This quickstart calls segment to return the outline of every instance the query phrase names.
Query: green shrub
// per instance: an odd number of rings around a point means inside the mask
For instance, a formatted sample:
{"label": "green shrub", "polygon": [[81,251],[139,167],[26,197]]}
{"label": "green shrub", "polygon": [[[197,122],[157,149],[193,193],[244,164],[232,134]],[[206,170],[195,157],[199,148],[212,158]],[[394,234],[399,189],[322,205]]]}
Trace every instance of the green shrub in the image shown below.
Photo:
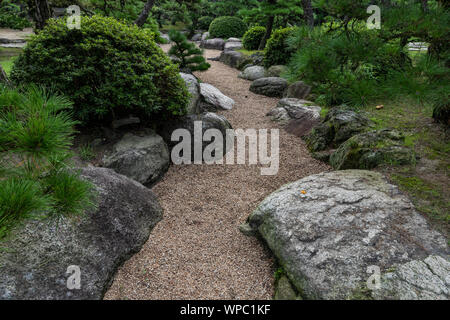
{"label": "green shrub", "polygon": [[74,103],[74,113],[76,118],[84,122],[99,121],[108,121],[134,114],[143,120],[156,121],[161,118],[184,114],[188,99],[188,93],[183,81],[178,73],[178,69],[155,43],[153,33],[133,25],[127,25],[112,18],[94,16],[81,18],[81,30],[67,28],[65,20],[49,20],[47,26],[30,40],[21,55],[16,59],[11,74],[11,80],[17,84],[35,83],[53,88],[70,98]]}
{"label": "green shrub", "polygon": [[6,28],[19,29],[21,30],[27,27],[31,27],[31,23],[26,18],[26,13],[20,11],[20,7],[12,2],[11,0],[5,0],[0,3],[0,28]]}
{"label": "green shrub", "polygon": [[207,70],[211,66],[206,61],[202,54],[203,50],[198,48],[194,43],[188,41],[185,35],[179,31],[173,30],[169,30],[169,36],[174,45],[169,49],[168,54],[175,57],[174,62],[178,64],[181,71],[185,71],[188,70],[189,72],[198,71],[203,71]]}
{"label": "green shrub", "polygon": [[212,21],[209,27],[210,38],[224,38],[224,39],[232,37],[242,37],[247,30],[247,26],[240,18],[228,16],[224,16],[216,18]]}
{"label": "green shrub", "polygon": [[266,27],[256,26],[251,28],[244,34],[243,39],[243,47],[247,50],[257,50],[261,41],[264,36],[266,32]]}
{"label": "green shrub", "polygon": [[64,97],[50,94],[43,90],[33,86],[21,92],[16,89],[0,88],[0,223],[0,239],[6,235],[16,224],[30,217],[57,217],[82,214],[85,210],[94,206],[92,196],[92,184],[79,178],[79,173],[70,168],[69,158],[71,157],[70,148],[72,142],[75,122],[71,120],[71,111],[72,103]]}
{"label": "green shrub", "polygon": [[213,17],[207,16],[202,16],[204,17],[200,17],[198,21],[198,28],[201,30],[209,30],[209,27],[211,23],[214,19]]}
{"label": "green shrub", "polygon": [[273,65],[283,65],[287,64],[289,60],[295,51],[287,45],[286,41],[296,28],[290,27],[287,28],[279,29],[272,32],[271,37],[267,41],[266,46],[264,50],[264,67],[268,68]]}

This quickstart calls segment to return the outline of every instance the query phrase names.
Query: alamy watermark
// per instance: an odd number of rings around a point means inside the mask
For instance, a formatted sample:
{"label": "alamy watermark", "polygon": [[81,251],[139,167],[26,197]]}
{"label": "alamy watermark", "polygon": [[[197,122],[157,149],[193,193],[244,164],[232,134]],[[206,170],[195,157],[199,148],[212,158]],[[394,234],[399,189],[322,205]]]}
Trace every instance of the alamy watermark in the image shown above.
{"label": "alamy watermark", "polygon": [[[253,165],[260,164],[266,166],[261,168],[261,175],[274,175],[278,173],[279,165],[279,129],[270,129],[270,154],[268,153],[269,145],[268,129],[239,129],[235,130],[231,129],[226,129],[225,134],[218,129],[213,128],[203,131],[203,125],[202,121],[195,121],[194,125],[193,138],[191,131],[183,128],[177,129],[172,132],[171,140],[179,143],[173,147],[171,154],[172,161],[175,165],[184,164],[225,164],[229,165],[238,164],[246,164],[246,156],[248,153],[248,164]],[[248,151],[247,148],[247,139],[248,141]]]}
{"label": "alamy watermark", "polygon": [[66,10],[67,14],[69,15],[67,18],[67,27],[72,30],[73,29],[81,29],[81,11],[79,6],[75,5],[70,5]]}
{"label": "alamy watermark", "polygon": [[381,10],[379,6],[375,5],[370,5],[367,9],[366,13],[371,14],[367,20],[366,24],[368,29],[381,29]]}
{"label": "alamy watermark", "polygon": [[67,278],[67,281],[66,285],[69,290],[80,289],[81,289],[81,270],[79,266],[75,265],[71,265],[67,267],[66,275],[67,274],[71,275]]}

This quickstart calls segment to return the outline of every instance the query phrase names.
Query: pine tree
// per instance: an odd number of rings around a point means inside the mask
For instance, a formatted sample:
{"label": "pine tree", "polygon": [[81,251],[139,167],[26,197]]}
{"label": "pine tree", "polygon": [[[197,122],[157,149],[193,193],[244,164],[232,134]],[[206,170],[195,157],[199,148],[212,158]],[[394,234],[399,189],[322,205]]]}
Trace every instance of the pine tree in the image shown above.
{"label": "pine tree", "polygon": [[210,66],[202,55],[203,51],[195,46],[195,44],[188,41],[186,37],[183,33],[173,30],[172,29],[169,33],[170,40],[174,42],[174,45],[170,49],[168,53],[172,56],[175,56],[174,62],[179,65],[180,70],[189,69],[191,72],[196,71],[203,71],[207,70]]}

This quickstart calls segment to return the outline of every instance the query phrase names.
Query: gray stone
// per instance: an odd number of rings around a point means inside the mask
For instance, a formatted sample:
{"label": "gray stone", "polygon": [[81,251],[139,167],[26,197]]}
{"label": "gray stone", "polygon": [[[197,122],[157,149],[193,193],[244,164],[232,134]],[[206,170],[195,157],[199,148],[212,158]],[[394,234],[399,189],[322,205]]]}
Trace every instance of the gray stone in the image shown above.
{"label": "gray stone", "polygon": [[215,39],[211,39],[203,40],[201,42],[200,47],[206,49],[223,50],[224,48],[225,42],[223,39],[219,38],[213,38]]}
{"label": "gray stone", "polygon": [[269,116],[272,121],[275,121],[280,123],[281,124],[286,124],[292,119],[286,109],[282,107],[276,107],[274,108],[265,115],[268,116]]}
{"label": "gray stone", "polygon": [[[267,197],[250,216],[248,220],[249,225],[260,234],[279,261],[291,281],[304,298],[323,299],[344,299],[353,297],[355,290],[365,286],[370,275],[367,271],[368,266],[379,266],[382,272],[391,268],[416,260],[421,260],[433,254],[447,258],[449,253],[446,238],[441,234],[430,227],[424,217],[417,212],[409,199],[377,172],[361,170],[346,170],[322,173],[310,176],[284,186]],[[393,286],[393,292],[388,296],[396,296],[397,292],[404,289]],[[433,279],[422,278],[430,287],[434,287]],[[384,293],[372,297],[378,299],[389,298]],[[421,292],[416,292],[417,296],[421,296]]]}
{"label": "gray stone", "polygon": [[416,160],[415,155],[412,149],[404,146],[404,136],[399,132],[394,130],[384,129],[382,130],[375,130],[358,134],[350,138],[339,146],[335,152],[330,157],[330,163],[333,168],[337,170],[348,169],[372,169],[382,164],[393,165],[401,165],[414,164]]}
{"label": "gray stone", "polygon": [[[173,131],[177,129],[185,129],[189,131],[192,137],[191,141],[192,159],[194,159],[194,123],[201,120],[202,136],[207,129],[218,129],[222,134],[224,145],[224,153],[235,145],[227,145],[227,129],[232,129],[231,125],[225,117],[212,112],[206,112],[201,114],[189,115],[181,117],[172,121],[165,122],[160,133],[169,146],[171,148],[180,142],[178,141],[172,141],[171,138]],[[202,152],[206,147],[212,143],[208,141],[203,141],[202,148]]]}
{"label": "gray stone", "polygon": [[319,106],[315,106],[312,102],[306,100],[291,98],[283,98],[278,102],[277,107],[284,108],[287,112],[291,120],[290,120],[285,128],[287,132],[288,132],[300,137],[310,132],[313,127],[317,125],[320,121],[320,115],[321,109]]}
{"label": "gray stone", "polygon": [[201,102],[200,100],[200,109],[203,111],[208,111],[227,110],[231,110],[236,101],[226,96],[218,89],[210,84],[202,83],[200,85]]}
{"label": "gray stone", "polygon": [[234,68],[238,68],[238,66],[240,63],[240,62],[244,55],[240,52],[235,51],[231,50],[227,50],[229,51],[223,51],[220,56],[218,60]]}
{"label": "gray stone", "polygon": [[366,117],[351,110],[348,110],[343,107],[333,107],[327,114],[323,121],[312,129],[311,132],[303,137],[309,150],[313,152],[322,151],[330,147],[337,147],[351,137],[362,132],[366,131],[370,128],[371,124],[370,120]]}
{"label": "gray stone", "polygon": [[422,260],[414,260],[398,266],[391,271],[388,271],[382,274],[379,288],[375,287],[372,294],[375,299],[417,300],[448,300],[450,297],[450,262],[442,257],[432,255]]}
{"label": "gray stone", "polygon": [[284,95],[285,98],[287,98],[306,99],[311,91],[311,86],[308,85],[301,81],[296,81],[298,82],[295,82],[290,85],[289,86]]}
{"label": "gray stone", "polygon": [[266,77],[280,77],[283,72],[287,70],[287,67],[283,65],[275,65],[270,67],[269,67],[266,72]]}
{"label": "gray stone", "polygon": [[209,32],[204,32],[202,35],[201,40],[204,41],[202,40],[207,40],[209,37]]}
{"label": "gray stone", "polygon": [[200,87],[199,83],[197,79],[194,75],[185,73],[180,73],[180,75],[185,82],[187,88],[191,96],[190,97],[190,101],[187,110],[187,114],[194,114],[199,112],[198,108],[198,104],[200,100]]}
{"label": "gray stone", "polygon": [[130,133],[126,133],[119,142],[114,145],[111,152],[104,156],[103,161],[104,166],[113,169],[117,172],[146,185],[151,185],[160,179],[168,169],[170,162],[168,148],[162,137],[154,133],[151,133],[144,136],[137,136]]}
{"label": "gray stone", "polygon": [[288,86],[288,84],[286,80],[282,78],[276,77],[264,77],[266,78],[261,78],[254,81],[252,83],[249,90],[254,93],[263,95],[271,97],[282,97],[284,92]]}
{"label": "gray stone", "polygon": [[[106,168],[87,167],[83,169],[82,176],[93,183],[97,192],[98,207],[78,218],[63,218],[59,221],[51,220],[29,220],[16,228],[8,238],[1,243],[0,258],[0,299],[34,299],[38,300],[91,299],[102,299],[111,282],[114,275],[119,266],[137,252],[147,240],[152,229],[162,217],[163,212],[153,192],[137,182]],[[80,266],[80,289],[70,290],[66,287],[69,274],[65,274],[70,265]]]}
{"label": "gray stone", "polygon": [[252,81],[265,77],[265,71],[264,67],[260,66],[250,66],[246,68],[237,76],[240,78],[246,79]]}
{"label": "gray stone", "polygon": [[243,48],[242,44],[239,40],[239,42],[229,42],[227,41],[224,46],[224,50],[238,50]]}
{"label": "gray stone", "polygon": [[200,33],[198,33],[194,35],[191,39],[191,40],[195,42],[197,41],[201,41],[202,39],[202,34]]}
{"label": "gray stone", "polygon": [[226,40],[227,44],[229,42],[241,42],[241,39],[235,37],[231,37]]}

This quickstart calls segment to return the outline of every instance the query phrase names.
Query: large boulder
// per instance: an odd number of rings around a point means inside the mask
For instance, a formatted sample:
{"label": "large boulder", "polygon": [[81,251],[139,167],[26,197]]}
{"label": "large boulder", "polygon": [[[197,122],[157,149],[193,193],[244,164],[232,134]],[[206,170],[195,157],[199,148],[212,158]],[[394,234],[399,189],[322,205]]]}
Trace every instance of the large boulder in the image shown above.
{"label": "large boulder", "polygon": [[203,40],[201,42],[200,47],[206,49],[223,50],[224,48],[225,42],[223,39],[219,38],[213,38],[215,39],[211,39]]}
{"label": "large boulder", "polygon": [[261,78],[254,81],[252,83],[249,90],[254,93],[263,95],[271,97],[282,97],[284,92],[288,86],[288,82],[285,79],[277,77],[264,77],[266,78]]}
{"label": "large boulder", "polygon": [[187,113],[190,114],[198,113],[199,112],[198,108],[198,104],[200,100],[200,87],[199,83],[197,79],[194,75],[185,73],[180,73],[180,75],[184,81],[189,92],[191,96],[190,97],[190,101],[187,109]]}
{"label": "large boulder", "polygon": [[168,148],[162,137],[150,131],[142,136],[138,136],[131,133],[127,133],[113,146],[111,151],[104,156],[103,161],[104,166],[113,169],[117,172],[148,186],[158,181],[164,175],[168,168],[170,163],[169,152]]}
{"label": "large boulder", "polygon": [[265,77],[265,71],[264,67],[260,66],[250,66],[246,68],[237,76],[240,78],[241,78],[252,81]]}
{"label": "large boulder", "polygon": [[[82,176],[95,185],[98,204],[97,208],[76,219],[63,218],[58,221],[29,220],[14,230],[10,237],[1,243],[0,258],[0,299],[36,299],[40,300],[87,299],[101,299],[111,283],[117,268],[134,254],[138,252],[147,240],[152,229],[162,217],[163,212],[153,192],[139,183],[109,169],[90,167],[82,170]],[[80,267],[80,289],[69,290],[67,284],[70,273],[66,273],[71,265]]]}
{"label": "large boulder", "polygon": [[200,110],[205,111],[229,110],[231,110],[236,101],[226,96],[218,89],[210,84],[205,83],[201,83],[200,88],[201,100],[199,106]]}
{"label": "large boulder", "polygon": [[404,146],[404,136],[398,131],[387,129],[375,130],[358,134],[350,138],[342,144],[339,147],[330,157],[330,163],[333,168],[338,170],[347,169],[371,169],[381,164],[398,165],[415,164],[415,155],[411,148]]}
{"label": "large boulder", "polygon": [[297,82],[292,83],[288,88],[284,94],[284,97],[287,98],[306,99],[311,91],[311,86],[308,85],[301,81],[297,81]]}
{"label": "large boulder", "polygon": [[370,120],[366,117],[349,109],[339,107],[335,107],[330,110],[322,122],[311,130],[309,134],[303,137],[309,150],[313,152],[321,151],[326,149],[329,147],[337,147],[342,143],[354,135],[367,131],[371,124]]}
{"label": "large boulder", "polygon": [[[267,197],[250,216],[248,220],[249,227],[261,236],[278,259],[292,283],[303,298],[324,299],[339,299],[356,298],[364,291],[370,298],[383,299],[395,296],[404,289],[393,285],[388,292],[372,295],[367,285],[370,275],[368,268],[379,267],[381,272],[386,272],[411,261],[424,259],[431,255],[441,256],[448,260],[449,250],[444,236],[430,227],[424,217],[417,212],[409,199],[377,172],[360,170],[346,170],[322,173],[310,176],[284,186]],[[421,291],[435,286],[434,279],[423,276],[420,280],[425,282],[416,288],[415,297],[423,297]],[[426,295],[433,298],[438,296],[431,290]],[[448,297],[448,282],[447,291],[439,294]]]}

